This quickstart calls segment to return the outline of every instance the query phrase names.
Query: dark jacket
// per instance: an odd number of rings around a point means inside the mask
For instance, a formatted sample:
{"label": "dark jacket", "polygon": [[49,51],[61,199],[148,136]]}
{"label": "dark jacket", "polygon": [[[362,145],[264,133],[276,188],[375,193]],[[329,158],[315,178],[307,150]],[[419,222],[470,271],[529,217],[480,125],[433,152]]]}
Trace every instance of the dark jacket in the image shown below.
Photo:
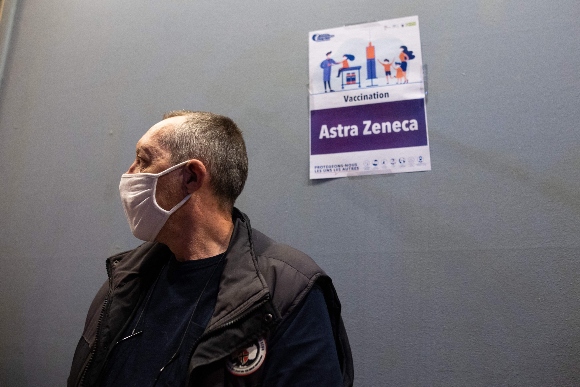
{"label": "dark jacket", "polygon": [[[234,231],[225,258],[225,264],[220,283],[216,306],[211,319],[190,360],[187,386],[260,386],[261,371],[242,377],[235,377],[226,370],[225,361],[229,355],[262,337],[268,338],[301,302],[315,284],[322,289],[329,312],[343,379],[343,386],[353,386],[353,364],[348,340],[340,314],[340,304],[331,280],[308,256],[286,245],[278,244],[261,233],[251,228],[248,217],[234,208]],[[68,380],[68,386],[96,386],[111,349],[118,340],[170,253],[165,245],[157,243],[146,243],[133,250],[116,255],[107,260],[108,280],[98,292],[90,307],[82,336],[77,346]]]}

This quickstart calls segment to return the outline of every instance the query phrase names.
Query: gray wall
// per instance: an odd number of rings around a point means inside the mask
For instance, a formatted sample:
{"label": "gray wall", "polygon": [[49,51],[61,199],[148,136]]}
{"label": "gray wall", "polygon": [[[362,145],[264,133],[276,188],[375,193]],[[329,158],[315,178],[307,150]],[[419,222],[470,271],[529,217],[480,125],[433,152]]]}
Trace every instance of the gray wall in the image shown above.
{"label": "gray wall", "polygon": [[[122,214],[117,188],[120,175],[132,161],[135,141],[169,109],[184,108],[213,111],[231,116],[245,131],[251,166],[249,181],[237,206],[249,214],[255,227],[312,255],[333,276],[340,295],[354,353],[357,386],[580,386],[579,252],[580,206],[580,106],[580,7],[577,0],[557,1],[450,0],[366,1],[133,1],[19,0],[0,101],[0,378],[1,386],[63,386],[90,300],[106,276],[104,260],[108,255],[137,245]],[[307,31],[417,14],[420,20],[424,61],[428,67],[428,118],[433,172],[308,181]]]}

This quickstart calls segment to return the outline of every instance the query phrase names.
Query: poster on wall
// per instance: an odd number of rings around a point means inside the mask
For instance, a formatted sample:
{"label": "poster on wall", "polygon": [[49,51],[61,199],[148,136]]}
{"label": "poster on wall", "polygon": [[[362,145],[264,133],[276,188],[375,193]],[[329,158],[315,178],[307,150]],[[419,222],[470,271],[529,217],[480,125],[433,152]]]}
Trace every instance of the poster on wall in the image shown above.
{"label": "poster on wall", "polygon": [[375,174],[385,174],[431,170],[425,102],[425,93],[418,16],[407,17],[310,32],[309,39],[310,172],[310,179],[331,178]]}

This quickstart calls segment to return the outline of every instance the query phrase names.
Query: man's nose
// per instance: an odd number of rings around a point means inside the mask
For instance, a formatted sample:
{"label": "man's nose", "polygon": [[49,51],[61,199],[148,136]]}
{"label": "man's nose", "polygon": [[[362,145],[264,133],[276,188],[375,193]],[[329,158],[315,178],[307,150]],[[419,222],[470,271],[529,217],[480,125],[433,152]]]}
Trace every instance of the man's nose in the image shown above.
{"label": "man's nose", "polygon": [[129,168],[126,173],[127,174],[132,174],[137,173],[137,163],[138,162],[134,161]]}

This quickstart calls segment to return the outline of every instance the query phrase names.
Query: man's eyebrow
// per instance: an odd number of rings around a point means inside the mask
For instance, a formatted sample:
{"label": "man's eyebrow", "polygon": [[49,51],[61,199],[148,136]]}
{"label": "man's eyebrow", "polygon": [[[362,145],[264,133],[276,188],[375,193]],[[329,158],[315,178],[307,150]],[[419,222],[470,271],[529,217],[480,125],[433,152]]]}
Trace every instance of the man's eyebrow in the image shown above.
{"label": "man's eyebrow", "polygon": [[140,152],[142,152],[146,154],[147,156],[152,157],[153,155],[151,151],[146,147],[145,146],[141,146],[136,149],[136,153],[138,156]]}

